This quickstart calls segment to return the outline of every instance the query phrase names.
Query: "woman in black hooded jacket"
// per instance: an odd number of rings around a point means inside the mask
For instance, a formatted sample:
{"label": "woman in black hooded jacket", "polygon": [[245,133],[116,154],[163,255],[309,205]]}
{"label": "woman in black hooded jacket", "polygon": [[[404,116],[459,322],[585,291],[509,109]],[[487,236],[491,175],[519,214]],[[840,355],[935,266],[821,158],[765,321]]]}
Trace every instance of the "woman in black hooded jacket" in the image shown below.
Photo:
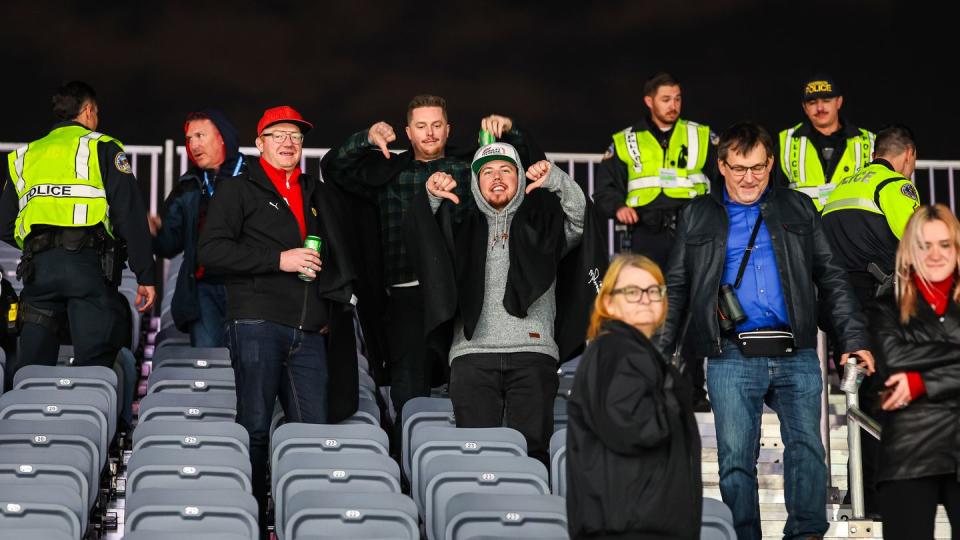
{"label": "woman in black hooded jacket", "polygon": [[621,255],[611,263],[595,302],[588,335],[590,341],[577,370],[568,407],[567,464],[568,483],[567,496],[568,522],[571,539],[699,539],[702,507],[700,439],[692,405],[692,390],[684,377],[661,356],[649,339],[665,319],[667,298],[662,273],[657,265],[641,255]]}
{"label": "woman in black hooded jacket", "polygon": [[885,377],[887,390],[880,406],[889,413],[884,416],[877,479],[878,497],[883,516],[884,539],[907,539],[933,538],[937,503],[945,506],[956,539],[960,530],[960,484],[958,473],[960,422],[960,292],[957,285],[960,256],[960,224],[948,208],[940,204],[917,209],[905,228],[896,256],[897,281],[894,292],[868,311],[876,340],[875,352],[880,372]]}

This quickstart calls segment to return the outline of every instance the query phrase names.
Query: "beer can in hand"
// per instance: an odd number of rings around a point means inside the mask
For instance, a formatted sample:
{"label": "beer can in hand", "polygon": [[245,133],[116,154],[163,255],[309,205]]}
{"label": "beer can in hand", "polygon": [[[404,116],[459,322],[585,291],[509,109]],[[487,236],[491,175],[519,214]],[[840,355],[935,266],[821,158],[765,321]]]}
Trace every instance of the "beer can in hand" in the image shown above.
{"label": "beer can in hand", "polygon": [[844,366],[844,371],[840,386],[841,390],[847,393],[856,393],[866,373],[866,368],[857,363],[858,359],[856,356],[850,356]]}
{"label": "beer can in hand", "polygon": [[479,135],[479,146],[485,146],[496,142],[495,136],[490,132],[481,128]]}
{"label": "beer can in hand", "polygon": [[[304,245],[305,248],[313,249],[319,253],[321,249],[322,243],[321,237],[310,235],[305,238]],[[309,282],[314,280],[316,276],[310,276],[303,272],[299,272],[298,276],[301,280]]]}

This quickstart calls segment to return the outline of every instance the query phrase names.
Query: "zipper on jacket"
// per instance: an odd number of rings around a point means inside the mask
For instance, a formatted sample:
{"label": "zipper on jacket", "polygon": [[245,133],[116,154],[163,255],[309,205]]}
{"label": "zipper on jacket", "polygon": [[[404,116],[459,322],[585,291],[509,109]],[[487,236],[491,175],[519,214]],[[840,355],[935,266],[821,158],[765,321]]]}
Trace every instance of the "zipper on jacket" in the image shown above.
{"label": "zipper on jacket", "polygon": [[302,307],[298,329],[302,330],[304,325],[307,306],[309,282],[303,282],[304,290]]}

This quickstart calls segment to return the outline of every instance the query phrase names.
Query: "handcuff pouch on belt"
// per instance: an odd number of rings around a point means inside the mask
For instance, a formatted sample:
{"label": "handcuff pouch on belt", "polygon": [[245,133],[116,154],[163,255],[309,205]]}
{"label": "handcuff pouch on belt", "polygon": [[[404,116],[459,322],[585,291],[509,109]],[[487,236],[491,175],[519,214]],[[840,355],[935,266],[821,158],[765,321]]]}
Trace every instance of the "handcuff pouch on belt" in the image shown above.
{"label": "handcuff pouch on belt", "polygon": [[111,238],[102,227],[93,228],[53,228],[33,233],[25,240],[22,258],[17,268],[17,279],[26,285],[32,282],[34,271],[34,256],[50,249],[61,247],[68,252],[76,252],[86,248],[95,248],[98,254],[103,275],[107,283],[112,286],[119,286],[126,257],[125,245],[122,241]]}

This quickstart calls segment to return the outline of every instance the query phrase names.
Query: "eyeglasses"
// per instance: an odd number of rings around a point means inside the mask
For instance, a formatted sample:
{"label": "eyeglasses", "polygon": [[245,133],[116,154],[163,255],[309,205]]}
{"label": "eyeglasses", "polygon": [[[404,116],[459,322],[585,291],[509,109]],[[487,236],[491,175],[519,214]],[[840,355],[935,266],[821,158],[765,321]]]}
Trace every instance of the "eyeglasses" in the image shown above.
{"label": "eyeglasses", "polygon": [[666,292],[666,286],[655,285],[644,289],[634,286],[630,286],[617,289],[613,289],[610,293],[612,295],[623,294],[627,301],[633,303],[640,302],[645,293],[650,302],[661,302]]}
{"label": "eyeglasses", "polygon": [[303,143],[304,139],[304,135],[298,132],[280,131],[273,132],[267,132],[261,133],[260,137],[271,137],[274,143],[281,144],[289,137],[291,141],[294,145],[299,145]]}
{"label": "eyeglasses", "polygon": [[748,170],[752,172],[755,176],[763,173],[767,167],[767,163],[757,164],[752,166],[732,165],[728,162],[724,160],[724,163],[734,176],[740,177],[745,176]]}

